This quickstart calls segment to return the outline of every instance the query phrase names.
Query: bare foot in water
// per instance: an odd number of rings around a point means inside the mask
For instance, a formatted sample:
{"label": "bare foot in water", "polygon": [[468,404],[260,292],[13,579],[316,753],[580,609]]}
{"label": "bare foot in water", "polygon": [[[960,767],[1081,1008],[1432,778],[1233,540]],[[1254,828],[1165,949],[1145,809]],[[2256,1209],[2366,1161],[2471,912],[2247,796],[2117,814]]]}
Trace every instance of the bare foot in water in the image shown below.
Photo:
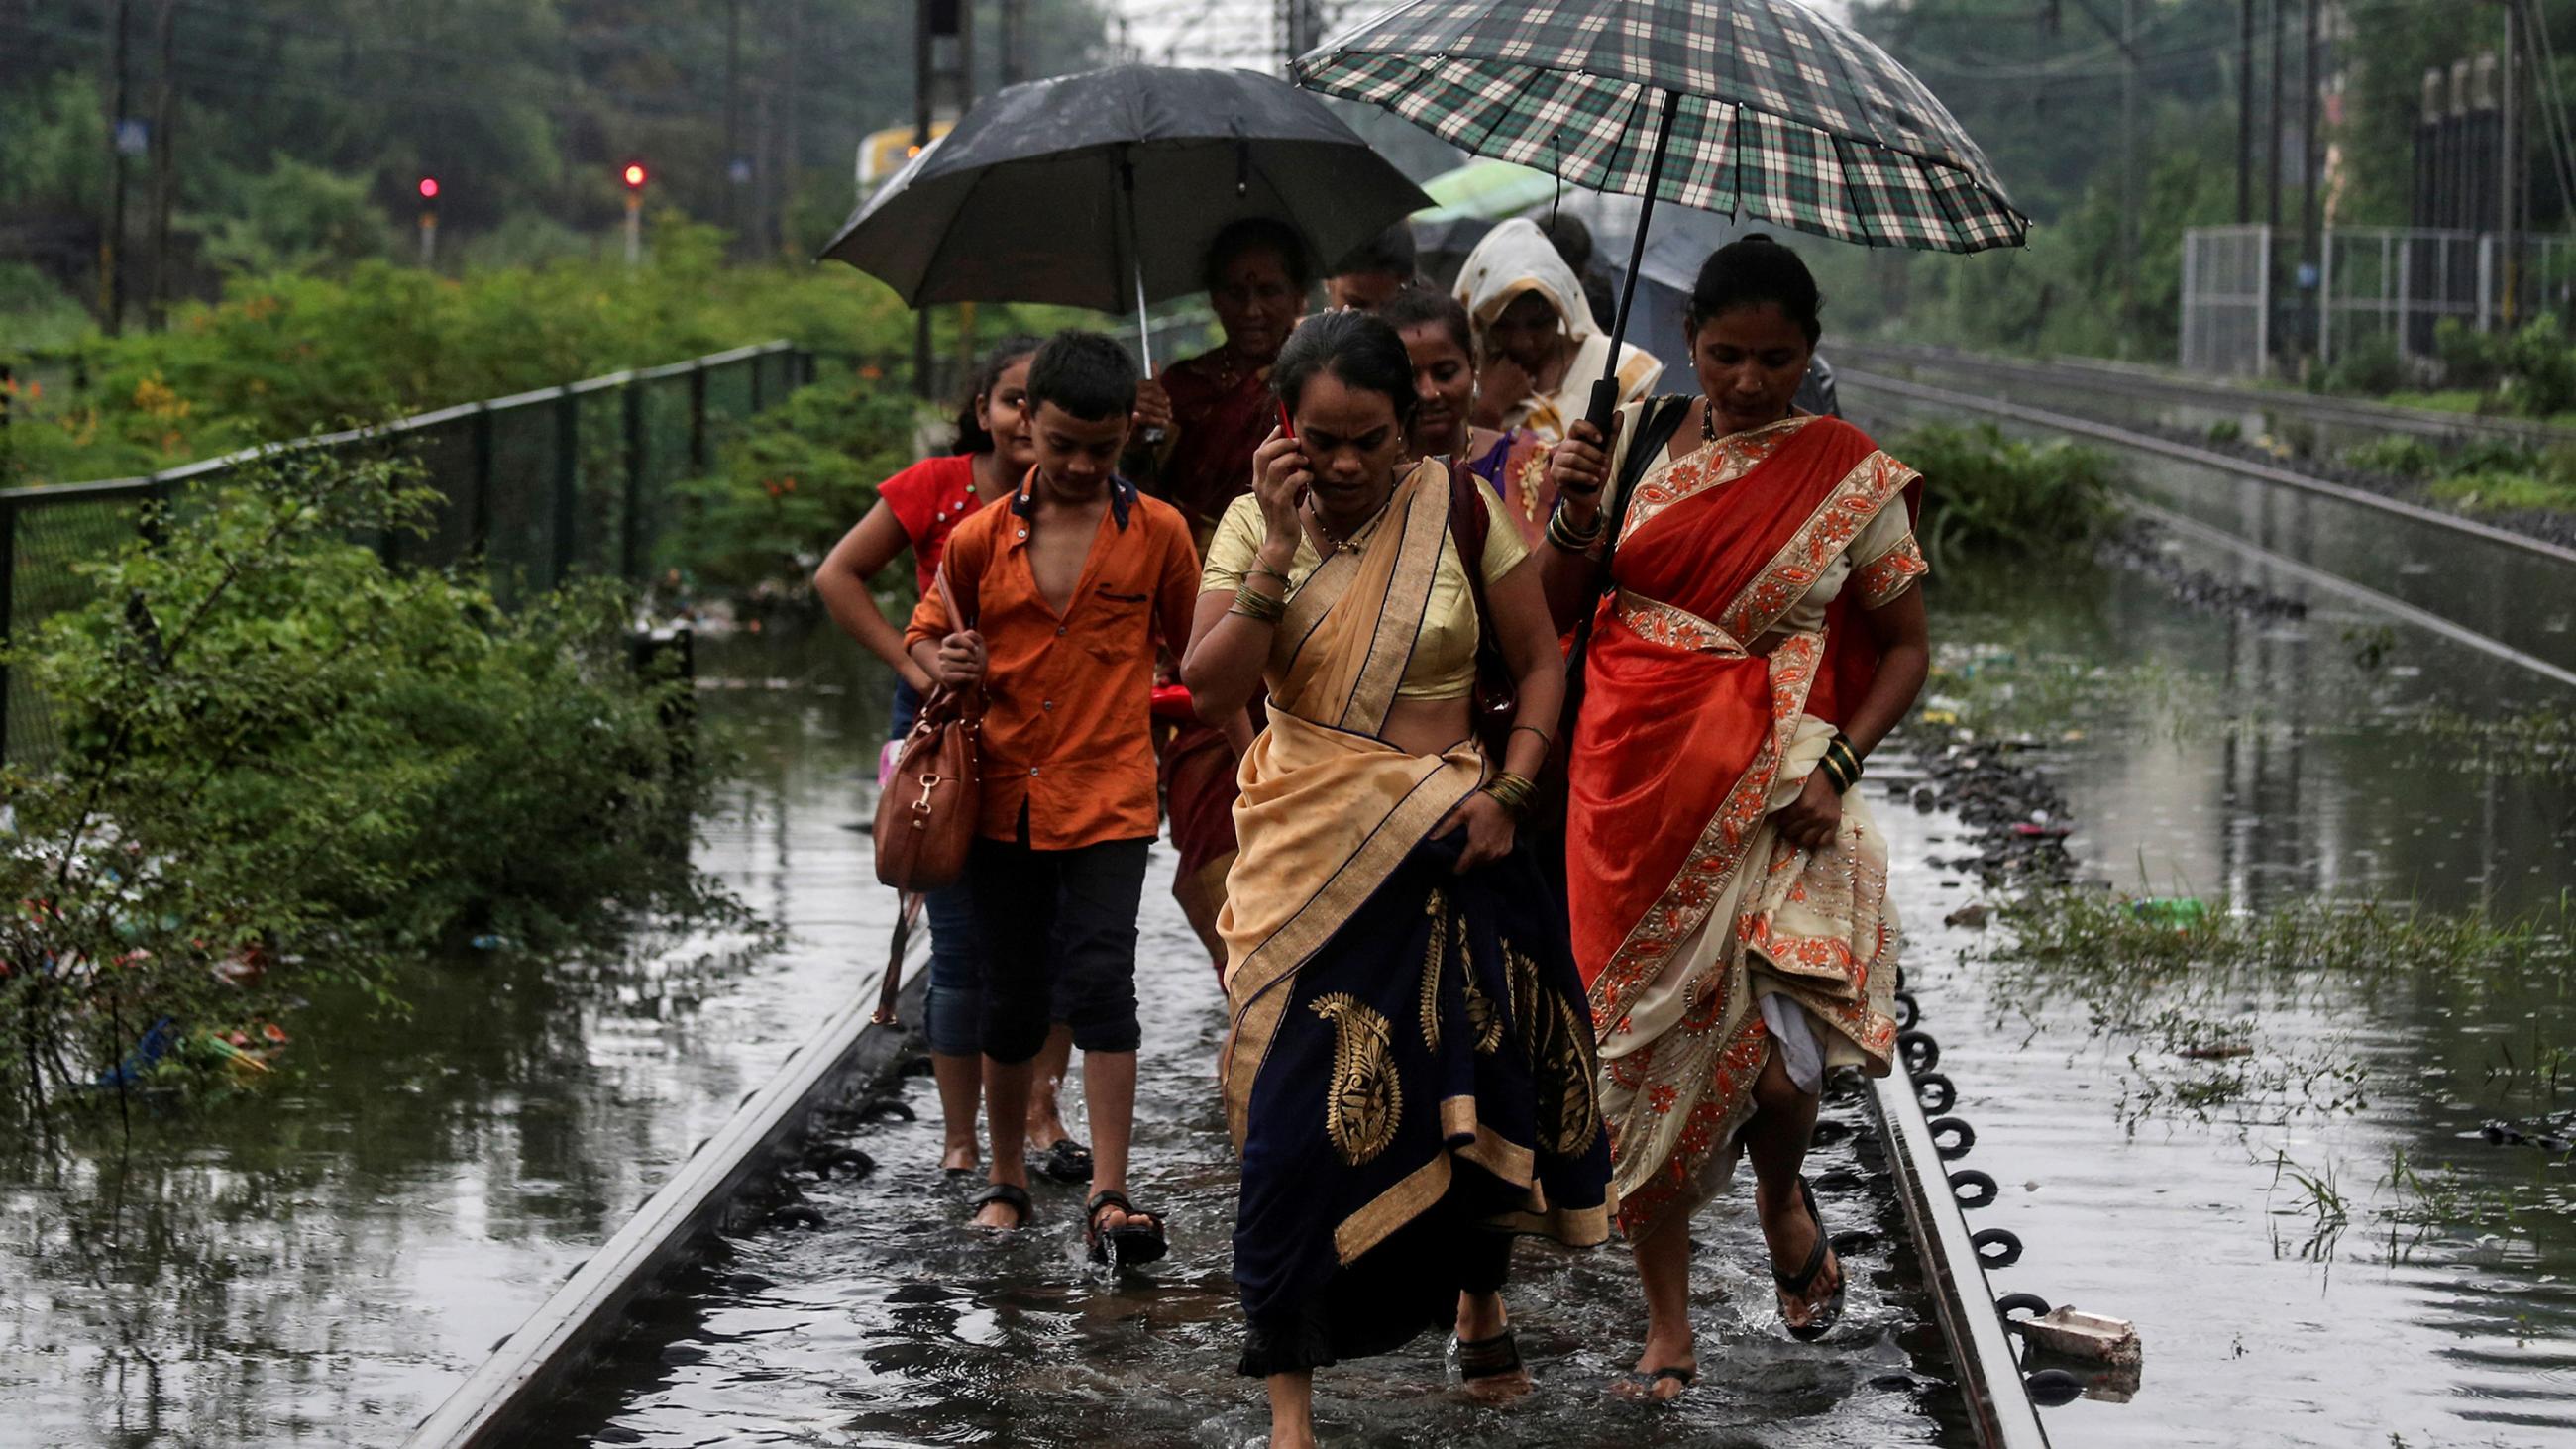
{"label": "bare foot in water", "polygon": [[1689,1388],[1696,1375],[1695,1345],[1688,1335],[1667,1339],[1650,1336],[1628,1378],[1615,1387],[1622,1396],[1643,1401],[1664,1402],[1678,1397]]}
{"label": "bare foot in water", "polygon": [[[1461,1293],[1455,1324],[1466,1389],[1470,1395],[1485,1402],[1506,1402],[1530,1393],[1534,1385],[1526,1366],[1519,1361],[1516,1342],[1501,1346],[1491,1345],[1489,1341],[1509,1334],[1508,1316],[1500,1293],[1477,1294]],[[1507,1354],[1511,1366],[1495,1372],[1489,1362]],[[1471,1351],[1469,1345],[1487,1345]]]}

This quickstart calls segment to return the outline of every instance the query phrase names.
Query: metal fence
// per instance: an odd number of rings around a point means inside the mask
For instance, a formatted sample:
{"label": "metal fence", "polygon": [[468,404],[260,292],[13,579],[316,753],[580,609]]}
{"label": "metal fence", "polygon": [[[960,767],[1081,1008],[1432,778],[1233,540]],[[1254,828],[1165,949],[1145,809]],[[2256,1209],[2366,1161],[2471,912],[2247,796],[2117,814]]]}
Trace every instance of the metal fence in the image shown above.
{"label": "metal fence", "polygon": [[2485,332],[2526,322],[2549,311],[2567,317],[2576,298],[2576,236],[2522,235],[2510,249],[2493,233],[2432,228],[2337,228],[2324,231],[2314,277],[2303,277],[2296,235],[2253,225],[2190,228],[2183,237],[2180,333],[2182,368],[2211,376],[2261,376],[2276,372],[2286,353],[2310,353],[2324,367],[2368,349],[2391,348],[2403,358],[2435,359],[2441,323],[2451,320]]}
{"label": "metal fence", "polygon": [[[780,341],[417,415],[380,427],[330,434],[280,446],[285,450],[396,450],[416,459],[437,496],[425,535],[390,537],[381,544],[390,560],[444,568],[480,559],[504,604],[525,600],[578,574],[641,580],[651,567],[658,539],[672,523],[673,485],[709,470],[713,430],[759,411],[815,377],[817,356]],[[107,557],[147,527],[157,504],[183,504],[190,491],[280,449],[251,449],[136,478],[0,491],[0,640],[16,640],[54,614],[89,601],[88,585],[75,565]],[[0,761],[40,764],[59,744],[58,723],[48,702],[0,663]]]}
{"label": "metal fence", "polygon": [[2226,376],[2252,375],[2261,372],[2270,353],[2271,292],[2268,272],[2272,230],[2266,225],[2190,228],[2183,237],[2180,334],[2182,368],[2188,372]]}
{"label": "metal fence", "polygon": [[[479,559],[500,602],[514,605],[580,574],[645,581],[663,534],[674,525],[673,485],[710,470],[713,434],[813,381],[822,367],[896,380],[911,378],[911,363],[891,355],[809,351],[778,341],[439,410],[376,427],[323,435],[279,446],[288,450],[395,450],[417,461],[437,496],[425,533],[382,540],[388,560],[440,569]],[[149,525],[155,503],[181,503],[192,488],[278,450],[255,448],[135,478],[0,490],[0,643],[20,638],[45,620],[91,598],[76,564],[107,557]],[[59,744],[58,722],[48,704],[0,659],[0,762],[42,763]],[[1181,306],[1151,320],[1154,358],[1166,361],[1209,339],[1213,317],[1204,307]],[[926,382],[933,397],[952,398],[963,390],[969,365],[963,357],[941,354]],[[1138,342],[1132,330],[1110,334],[1132,351]]]}

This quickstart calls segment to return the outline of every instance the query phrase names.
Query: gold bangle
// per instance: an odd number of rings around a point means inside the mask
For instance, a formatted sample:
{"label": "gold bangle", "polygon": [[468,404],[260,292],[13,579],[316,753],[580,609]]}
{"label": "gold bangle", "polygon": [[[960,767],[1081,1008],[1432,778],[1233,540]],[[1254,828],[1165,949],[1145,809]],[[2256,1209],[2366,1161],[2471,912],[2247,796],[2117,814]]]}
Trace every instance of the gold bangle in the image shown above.
{"label": "gold bangle", "polygon": [[1235,609],[1228,612],[1241,612],[1266,622],[1275,622],[1285,616],[1285,601],[1258,592],[1246,584],[1238,587]]}
{"label": "gold bangle", "polygon": [[1483,792],[1493,797],[1516,817],[1526,816],[1534,799],[1536,787],[1534,782],[1525,777],[1503,770],[1483,787]]}

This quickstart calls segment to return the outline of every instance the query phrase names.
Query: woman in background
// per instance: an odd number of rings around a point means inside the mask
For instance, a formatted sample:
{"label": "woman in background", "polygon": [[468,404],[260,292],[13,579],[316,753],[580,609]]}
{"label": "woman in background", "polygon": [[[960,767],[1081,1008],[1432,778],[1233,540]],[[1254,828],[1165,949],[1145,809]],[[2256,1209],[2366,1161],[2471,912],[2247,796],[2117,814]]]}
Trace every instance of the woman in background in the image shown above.
{"label": "woman in background", "polygon": [[1507,516],[1529,547],[1537,547],[1556,498],[1546,479],[1544,441],[1527,429],[1503,431],[1472,423],[1476,383],[1469,318],[1460,302],[1444,293],[1425,287],[1403,291],[1380,307],[1379,316],[1398,329],[1413,364],[1415,408],[1407,433],[1416,457],[1448,457],[1491,487]]}
{"label": "woman in background", "polygon": [[[1593,384],[1603,376],[1612,356],[1611,344],[1586,299],[1581,281],[1536,223],[1517,218],[1498,225],[1473,249],[1453,291],[1468,312],[1477,341],[1478,401],[1474,422],[1503,430],[1526,427],[1551,444],[1565,437],[1572,424],[1585,416]],[[1623,405],[1649,396],[1664,366],[1635,344],[1622,343],[1618,353],[1619,400]]]}
{"label": "woman in background", "polygon": [[[1304,309],[1312,281],[1310,262],[1298,234],[1276,221],[1256,217],[1229,224],[1212,241],[1204,267],[1209,299],[1224,339],[1215,349],[1168,366],[1159,380],[1139,387],[1139,430],[1162,426],[1168,433],[1160,452],[1143,461],[1150,491],[1183,510],[1203,557],[1219,518],[1250,486],[1253,453],[1275,423],[1277,404],[1269,385],[1270,369]],[[1237,764],[1254,731],[1248,713],[1240,711],[1211,722],[1183,721],[1162,741],[1161,760],[1169,834],[1179,858],[1173,894],[1218,966],[1225,956],[1216,923],[1237,845],[1232,819]]]}

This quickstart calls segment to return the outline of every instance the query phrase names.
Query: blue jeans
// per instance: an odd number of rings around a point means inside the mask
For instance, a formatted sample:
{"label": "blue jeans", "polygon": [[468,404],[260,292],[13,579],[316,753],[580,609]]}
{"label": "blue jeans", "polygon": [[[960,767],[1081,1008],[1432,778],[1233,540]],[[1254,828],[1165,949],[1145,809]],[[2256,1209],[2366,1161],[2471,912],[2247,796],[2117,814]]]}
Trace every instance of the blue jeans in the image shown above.
{"label": "blue jeans", "polygon": [[[925,1032],[931,1051],[941,1055],[974,1055],[980,1051],[982,980],[980,948],[970,885],[963,879],[951,887],[927,893],[925,908],[931,934],[930,985],[927,998]],[[890,734],[898,740],[909,732],[923,703],[922,696],[900,677],[895,686]]]}

